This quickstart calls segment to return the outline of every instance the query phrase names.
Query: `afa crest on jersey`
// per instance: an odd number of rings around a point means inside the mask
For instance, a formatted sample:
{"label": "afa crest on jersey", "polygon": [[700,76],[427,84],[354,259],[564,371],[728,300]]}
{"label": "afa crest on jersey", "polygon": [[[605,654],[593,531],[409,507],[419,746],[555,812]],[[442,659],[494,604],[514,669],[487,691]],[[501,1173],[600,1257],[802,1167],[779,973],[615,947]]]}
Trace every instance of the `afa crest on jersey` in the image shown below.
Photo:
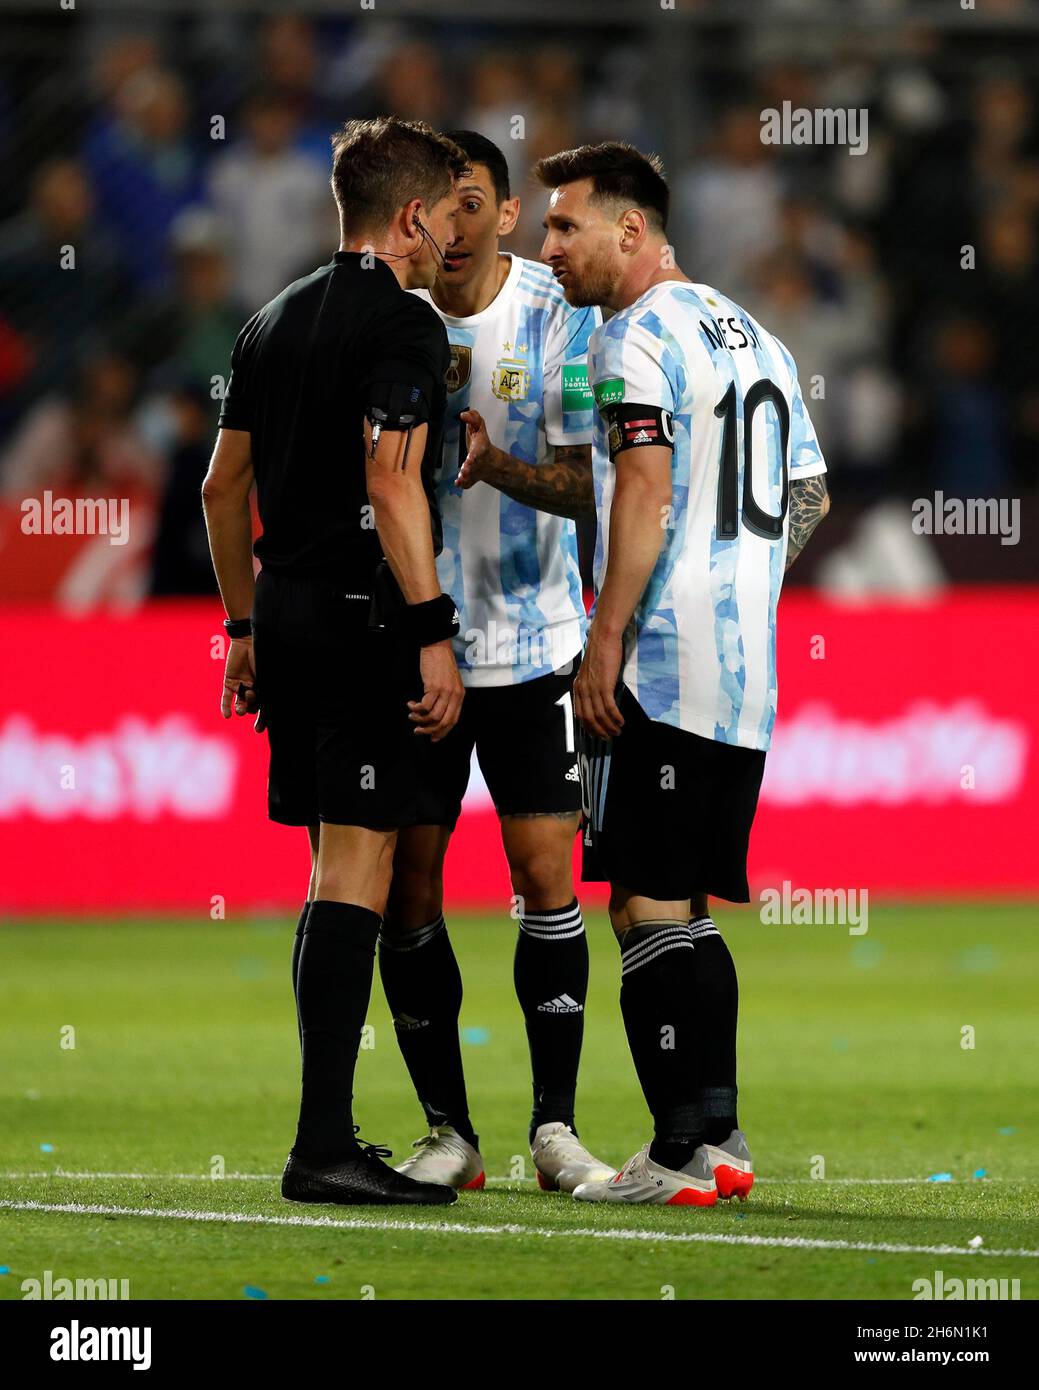
{"label": "afa crest on jersey", "polygon": [[[521,401],[527,398],[530,388],[531,375],[525,359],[525,349],[517,348],[515,356],[502,356],[492,371],[492,392],[498,398],[504,401]],[[510,342],[503,343],[504,354],[509,354],[511,350]]]}
{"label": "afa crest on jersey", "polygon": [[445,379],[445,383],[449,393],[457,392],[467,384],[470,378],[472,362],[472,350],[470,346],[451,343],[450,348],[450,360]]}

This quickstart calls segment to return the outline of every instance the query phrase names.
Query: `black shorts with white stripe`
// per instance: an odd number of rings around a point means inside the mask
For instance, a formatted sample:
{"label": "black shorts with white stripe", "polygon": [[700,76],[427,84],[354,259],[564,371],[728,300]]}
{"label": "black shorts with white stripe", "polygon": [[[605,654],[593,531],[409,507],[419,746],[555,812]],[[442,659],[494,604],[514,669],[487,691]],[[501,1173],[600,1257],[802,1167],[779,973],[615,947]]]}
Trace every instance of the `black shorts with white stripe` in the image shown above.
{"label": "black shorts with white stripe", "polygon": [[749,834],[756,810],[766,753],[721,743],[650,719],[627,689],[622,688],[617,700],[625,722],[622,733],[612,740],[600,740],[581,729],[579,742],[584,822],[582,880],[605,881],[658,901],[680,901],[701,893],[737,902],[750,901],[746,869]]}

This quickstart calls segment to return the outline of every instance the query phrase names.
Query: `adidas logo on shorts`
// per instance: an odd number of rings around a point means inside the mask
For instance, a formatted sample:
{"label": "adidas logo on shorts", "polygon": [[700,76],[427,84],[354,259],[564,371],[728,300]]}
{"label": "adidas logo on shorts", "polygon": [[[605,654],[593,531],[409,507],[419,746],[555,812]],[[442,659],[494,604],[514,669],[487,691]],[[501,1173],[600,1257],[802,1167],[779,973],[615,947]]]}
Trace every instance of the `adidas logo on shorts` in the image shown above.
{"label": "adidas logo on shorts", "polygon": [[565,993],[538,1006],[538,1011],[554,1013],[570,1013],[581,1012],[583,1007]]}
{"label": "adidas logo on shorts", "polygon": [[579,765],[575,763],[566,775],[565,780],[576,782],[580,781]]}
{"label": "adidas logo on shorts", "polygon": [[401,1015],[394,1016],[393,1020],[394,1026],[397,1031],[412,1031],[429,1026],[429,1020],[418,1020],[406,1014],[402,1013]]}

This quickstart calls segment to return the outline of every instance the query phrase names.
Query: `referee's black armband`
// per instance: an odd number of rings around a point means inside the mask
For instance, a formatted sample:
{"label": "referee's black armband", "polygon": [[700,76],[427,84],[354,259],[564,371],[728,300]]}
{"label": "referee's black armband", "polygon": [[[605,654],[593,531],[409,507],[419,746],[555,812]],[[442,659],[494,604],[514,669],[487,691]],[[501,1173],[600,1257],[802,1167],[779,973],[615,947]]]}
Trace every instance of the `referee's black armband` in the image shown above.
{"label": "referee's black armband", "polygon": [[427,422],[429,417],[428,404],[420,387],[396,381],[376,381],[369,388],[365,416],[371,427],[371,458],[376,459],[379,440],[383,431],[407,431],[402,469],[406,466],[412,431],[418,425]]}
{"label": "referee's black armband", "polygon": [[626,402],[608,405],[604,411],[610,460],[613,461],[620,452],[633,448],[651,446],[662,446],[674,451],[674,429],[672,413],[658,406],[648,406]]}
{"label": "referee's black armband", "polygon": [[403,611],[405,629],[409,637],[423,647],[458,635],[460,629],[459,616],[453,601],[449,595],[443,594],[431,600],[406,606]]}

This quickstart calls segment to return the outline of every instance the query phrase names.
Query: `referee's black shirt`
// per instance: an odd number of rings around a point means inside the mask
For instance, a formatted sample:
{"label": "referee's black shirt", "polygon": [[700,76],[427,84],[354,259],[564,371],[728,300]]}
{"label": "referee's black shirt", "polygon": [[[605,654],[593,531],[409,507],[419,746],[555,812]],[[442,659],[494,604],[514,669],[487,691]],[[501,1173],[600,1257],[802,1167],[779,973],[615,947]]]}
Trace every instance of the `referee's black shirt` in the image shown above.
{"label": "referee's black shirt", "polygon": [[232,353],[232,370],[219,418],[220,427],[249,431],[262,531],[254,550],[266,571],[325,580],[370,591],[373,574],[382,554],[367,497],[363,429],[370,384],[385,380],[419,388],[428,411],[428,435],[422,463],[423,483],[430,504],[434,551],[439,554],[443,537],[435,494],[435,472],[439,468],[450,348],[443,322],[428,303],[402,289],[387,264],[358,253],[337,251],[327,265],[291,284],[244,326]]}

